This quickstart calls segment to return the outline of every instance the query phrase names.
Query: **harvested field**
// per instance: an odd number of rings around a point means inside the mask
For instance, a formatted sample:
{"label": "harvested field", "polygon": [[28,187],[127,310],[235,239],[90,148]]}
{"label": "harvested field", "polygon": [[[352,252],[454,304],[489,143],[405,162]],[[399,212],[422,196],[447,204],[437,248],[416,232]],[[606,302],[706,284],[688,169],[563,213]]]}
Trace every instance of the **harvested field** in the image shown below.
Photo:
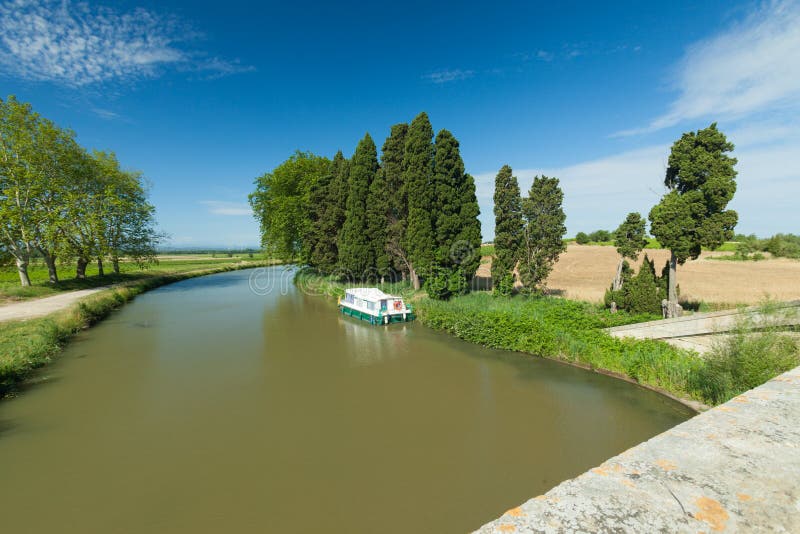
{"label": "harvested field", "polygon": [[[681,300],[698,301],[723,304],[756,304],[767,296],[779,300],[791,300],[800,299],[800,261],[780,258],[757,261],[722,261],[708,259],[713,256],[731,254],[724,252],[705,252],[697,259],[678,267],[678,282],[681,292]],[[548,287],[553,292],[572,299],[592,301],[601,301],[614,275],[619,258],[614,247],[569,244],[566,254],[562,254],[548,281]],[[669,256],[668,250],[646,250],[648,256],[655,260],[657,271],[661,270]],[[491,262],[482,262],[478,272],[479,276],[489,276]]]}

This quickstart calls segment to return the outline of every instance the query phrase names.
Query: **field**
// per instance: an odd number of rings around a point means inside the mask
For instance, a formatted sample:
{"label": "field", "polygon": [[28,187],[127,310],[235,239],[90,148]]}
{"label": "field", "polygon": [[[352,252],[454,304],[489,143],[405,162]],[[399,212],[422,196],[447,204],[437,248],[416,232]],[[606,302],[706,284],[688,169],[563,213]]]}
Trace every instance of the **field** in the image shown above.
{"label": "field", "polygon": [[46,267],[40,262],[32,263],[29,267],[29,275],[32,283],[32,287],[24,288],[20,286],[18,274],[13,266],[0,268],[0,305],[16,301],[49,296],[65,291],[90,288],[165,274],[178,274],[196,270],[200,270],[229,265],[244,261],[256,261],[265,259],[261,254],[254,254],[252,258],[247,254],[218,254],[172,254],[159,256],[157,263],[150,265],[143,270],[133,262],[121,262],[121,275],[114,275],[109,264],[105,265],[105,276],[99,277],[96,263],[89,264],[86,271],[87,278],[82,280],[75,279],[75,264],[59,265],[58,270],[60,281],[57,285],[49,284]]}
{"label": "field", "polygon": [[[681,294],[681,300],[721,304],[756,304],[768,296],[777,300],[791,300],[800,299],[800,261],[780,258],[753,262],[716,261],[708,258],[731,253],[719,251],[702,253],[699,259],[678,267],[678,282]],[[567,252],[562,255],[548,281],[548,288],[554,293],[568,298],[596,302],[601,301],[614,275],[619,258],[614,247],[569,244]],[[667,249],[646,250],[648,256],[654,259],[658,270],[662,268],[669,256]],[[479,268],[479,276],[489,276],[491,263],[486,261]]]}

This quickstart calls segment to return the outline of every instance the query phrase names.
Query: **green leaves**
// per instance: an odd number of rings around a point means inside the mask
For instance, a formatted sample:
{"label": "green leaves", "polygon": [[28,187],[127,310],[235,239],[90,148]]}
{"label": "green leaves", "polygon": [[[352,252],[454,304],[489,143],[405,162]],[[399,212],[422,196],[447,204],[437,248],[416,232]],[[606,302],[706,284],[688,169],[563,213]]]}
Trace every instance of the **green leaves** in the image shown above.
{"label": "green leaves", "polygon": [[492,264],[492,278],[496,281],[501,281],[511,274],[520,256],[520,250],[522,238],[523,224],[520,191],[517,178],[513,176],[511,167],[504,165],[498,173],[495,180],[494,201],[495,227],[495,257]]}
{"label": "green leaves", "polygon": [[617,229],[614,233],[614,244],[617,248],[617,252],[624,258],[637,259],[639,254],[648,242],[646,238],[646,222],[639,213],[631,212]]}
{"label": "green leaves", "polygon": [[303,250],[303,240],[309,224],[308,209],[309,196],[312,185],[329,170],[329,159],[298,151],[286,161],[277,167],[270,173],[265,174],[255,180],[256,191],[248,196],[255,215],[261,226],[262,242],[265,249],[276,258],[293,261]]}
{"label": "green leaves", "polygon": [[566,232],[565,222],[566,216],[563,210],[563,192],[560,187],[558,179],[544,176],[535,176],[528,197],[522,200],[522,213],[525,221],[519,270],[521,279],[526,288],[531,291],[541,290],[559,256],[567,248],[562,238]]}
{"label": "green leaves", "polygon": [[717,128],[715,123],[703,130],[686,133],[673,145],[664,183],[670,190],[650,212],[651,232],[663,246],[672,250],[679,264],[698,257],[702,247],[715,248],[733,237],[733,231],[738,219],[736,212],[725,208],[736,192],[736,172],[734,167],[738,160],[727,155],[734,147]]}

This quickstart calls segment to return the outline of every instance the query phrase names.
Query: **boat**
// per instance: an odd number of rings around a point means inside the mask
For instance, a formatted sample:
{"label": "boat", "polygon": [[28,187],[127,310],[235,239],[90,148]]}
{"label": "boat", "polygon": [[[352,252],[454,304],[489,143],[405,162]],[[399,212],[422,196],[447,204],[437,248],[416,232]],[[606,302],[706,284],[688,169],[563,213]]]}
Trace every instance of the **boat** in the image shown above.
{"label": "boat", "polygon": [[346,289],[344,297],[339,299],[338,306],[342,314],[367,321],[375,325],[412,321],[415,317],[412,307],[406,304],[402,297],[387,294],[379,289],[367,287]]}

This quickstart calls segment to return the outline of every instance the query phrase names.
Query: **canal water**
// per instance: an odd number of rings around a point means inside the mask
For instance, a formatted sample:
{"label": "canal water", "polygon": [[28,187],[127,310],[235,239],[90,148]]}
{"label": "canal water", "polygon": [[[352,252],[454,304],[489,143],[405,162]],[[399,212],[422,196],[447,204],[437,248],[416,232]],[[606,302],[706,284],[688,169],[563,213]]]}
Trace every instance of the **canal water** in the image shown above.
{"label": "canal water", "polygon": [[237,271],[184,281],[144,294],[96,327],[84,333],[18,397],[0,402],[0,529],[10,533],[58,533],[379,532],[463,532],[475,528],[532,497],[691,416],[685,408],[654,393],[611,378],[531,356],[482,348],[432,331],[417,323],[377,327],[338,315],[331,300],[301,293],[290,284],[291,272],[277,266],[264,271]]}

